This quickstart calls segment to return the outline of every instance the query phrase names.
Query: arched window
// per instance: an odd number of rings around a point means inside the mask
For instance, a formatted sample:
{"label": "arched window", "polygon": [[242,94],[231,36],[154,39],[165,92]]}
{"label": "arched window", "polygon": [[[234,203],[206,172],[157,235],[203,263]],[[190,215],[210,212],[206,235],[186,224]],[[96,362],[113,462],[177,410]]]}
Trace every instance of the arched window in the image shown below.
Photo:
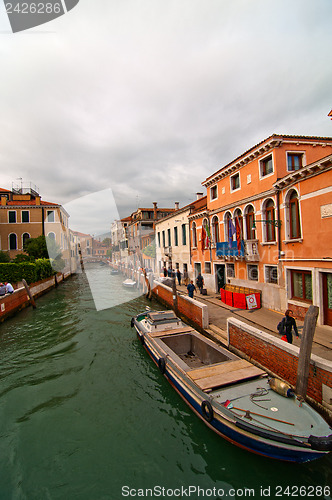
{"label": "arched window", "polygon": [[202,251],[203,250],[209,248],[210,237],[209,224],[207,219],[205,217],[202,222],[201,242]]}
{"label": "arched window", "polygon": [[225,241],[229,241],[233,239],[231,237],[230,239],[231,229],[232,220],[232,216],[231,212],[226,212],[225,216],[224,217],[225,236]]}
{"label": "arched window", "polygon": [[267,242],[274,241],[275,241],[276,237],[275,224],[274,225],[275,217],[275,207],[274,202],[271,198],[266,202],[265,207],[265,220],[267,221],[265,224],[265,238]]}
{"label": "arched window", "polygon": [[294,190],[290,192],[289,201],[289,238],[292,239],[300,238],[301,236],[300,220],[299,209],[299,201],[297,192]]}
{"label": "arched window", "polygon": [[54,232],[49,232],[48,235],[47,235],[50,240],[54,240],[55,242],[56,237]]}
{"label": "arched window", "polygon": [[193,247],[197,247],[197,231],[196,224],[194,221],[192,224],[192,245]]}
{"label": "arched window", "polygon": [[[236,209],[234,213],[234,216],[235,226],[237,233],[239,230],[240,234],[240,238],[238,239],[243,239],[244,238],[243,234],[243,217],[242,212],[240,209]],[[236,237],[238,238],[238,236]]]}
{"label": "arched window", "polygon": [[212,219],[212,237],[213,243],[215,243],[219,242],[219,221],[217,216],[215,214]]}
{"label": "arched window", "polygon": [[245,221],[246,219],[246,232],[247,240],[250,240],[255,239],[255,229],[253,228],[255,220],[254,207],[251,205],[249,205],[246,210]]}
{"label": "arched window", "polygon": [[9,236],[9,250],[17,250],[17,235],[15,233],[11,233]]}
{"label": "arched window", "polygon": [[30,234],[28,233],[23,233],[22,238],[22,248],[23,248],[26,241],[30,238]]}

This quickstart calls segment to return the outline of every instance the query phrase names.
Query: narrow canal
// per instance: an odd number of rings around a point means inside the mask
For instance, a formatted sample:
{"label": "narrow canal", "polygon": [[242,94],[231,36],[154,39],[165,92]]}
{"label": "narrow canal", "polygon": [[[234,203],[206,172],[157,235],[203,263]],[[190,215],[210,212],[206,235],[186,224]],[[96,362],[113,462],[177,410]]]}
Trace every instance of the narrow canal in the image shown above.
{"label": "narrow canal", "polygon": [[[130,318],[147,305],[145,298],[139,297],[116,307],[97,311],[85,275],[77,275],[38,300],[37,310],[27,309],[0,326],[0,500],[14,499],[25,500],[98,500],[132,498],[135,494],[144,498],[167,498],[166,494],[184,498],[203,498],[203,494],[188,488],[207,488],[205,498],[234,498],[253,497],[288,498],[293,497],[330,498],[329,487],[332,483],[332,457],[326,457],[310,464],[292,465],[267,460],[248,453],[219,438],[193,414],[164,378],[143,349],[130,326]],[[122,277],[110,275],[109,268],[95,267],[95,280],[118,296]],[[143,494],[142,489],[156,487],[155,495]],[[213,495],[213,488],[219,489],[219,495]]]}

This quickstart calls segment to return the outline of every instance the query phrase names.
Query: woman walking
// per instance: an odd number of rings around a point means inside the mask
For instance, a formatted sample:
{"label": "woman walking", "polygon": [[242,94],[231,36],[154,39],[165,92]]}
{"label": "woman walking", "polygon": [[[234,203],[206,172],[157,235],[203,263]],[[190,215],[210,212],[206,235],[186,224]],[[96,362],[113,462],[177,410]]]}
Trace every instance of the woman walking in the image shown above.
{"label": "woman walking", "polygon": [[287,342],[291,344],[292,344],[293,338],[292,334],[292,330],[293,328],[297,338],[299,337],[298,335],[298,331],[295,319],[293,317],[293,312],[289,309],[285,310],[285,315],[282,321],[278,324],[278,328],[279,332],[281,335],[285,334],[287,338]]}

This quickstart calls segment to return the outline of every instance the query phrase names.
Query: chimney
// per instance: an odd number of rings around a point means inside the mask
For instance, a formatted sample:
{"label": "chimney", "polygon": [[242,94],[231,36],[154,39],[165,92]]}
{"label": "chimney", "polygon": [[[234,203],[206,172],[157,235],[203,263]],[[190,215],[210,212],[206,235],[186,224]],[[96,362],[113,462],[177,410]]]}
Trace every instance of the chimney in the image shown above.
{"label": "chimney", "polygon": [[7,200],[6,196],[2,196],[1,199],[1,206],[6,206],[7,202]]}
{"label": "chimney", "polygon": [[40,196],[36,196],[35,199],[35,203],[36,205],[40,205],[41,203],[40,204],[41,199]]}
{"label": "chimney", "polygon": [[199,192],[196,193],[197,199],[198,200],[203,197],[203,193]]}
{"label": "chimney", "polygon": [[153,202],[153,203],[154,219],[157,220],[157,202]]}
{"label": "chimney", "polygon": [[175,210],[179,210],[179,202],[175,202]]}

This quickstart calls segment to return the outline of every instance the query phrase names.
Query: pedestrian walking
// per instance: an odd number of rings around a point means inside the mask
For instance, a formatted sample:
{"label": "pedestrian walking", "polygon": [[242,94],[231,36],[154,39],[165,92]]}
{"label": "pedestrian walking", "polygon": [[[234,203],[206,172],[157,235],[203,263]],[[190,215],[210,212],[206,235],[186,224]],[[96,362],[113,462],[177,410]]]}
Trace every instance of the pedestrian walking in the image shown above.
{"label": "pedestrian walking", "polygon": [[289,309],[285,310],[285,315],[281,322],[277,325],[278,332],[282,335],[286,335],[287,341],[288,343],[292,344],[293,338],[292,331],[293,329],[295,333],[297,338],[299,337],[298,332],[298,331],[295,319],[293,317],[293,312]]}
{"label": "pedestrian walking", "polygon": [[167,277],[167,270],[166,266],[164,266],[163,271],[164,277]]}
{"label": "pedestrian walking", "polygon": [[204,283],[204,280],[200,273],[199,273],[196,279],[196,284],[198,288],[199,289],[201,294],[202,294],[203,287]]}
{"label": "pedestrian walking", "polygon": [[193,282],[193,280],[191,280],[191,281],[187,286],[188,294],[190,298],[193,298],[194,292],[195,290],[196,292],[196,288]]}
{"label": "pedestrian walking", "polygon": [[176,274],[178,281],[179,286],[181,286],[181,273],[179,267],[176,272]]}
{"label": "pedestrian walking", "polygon": [[185,269],[183,273],[183,278],[185,286],[189,285],[188,284],[188,277],[189,279],[188,273]]}

